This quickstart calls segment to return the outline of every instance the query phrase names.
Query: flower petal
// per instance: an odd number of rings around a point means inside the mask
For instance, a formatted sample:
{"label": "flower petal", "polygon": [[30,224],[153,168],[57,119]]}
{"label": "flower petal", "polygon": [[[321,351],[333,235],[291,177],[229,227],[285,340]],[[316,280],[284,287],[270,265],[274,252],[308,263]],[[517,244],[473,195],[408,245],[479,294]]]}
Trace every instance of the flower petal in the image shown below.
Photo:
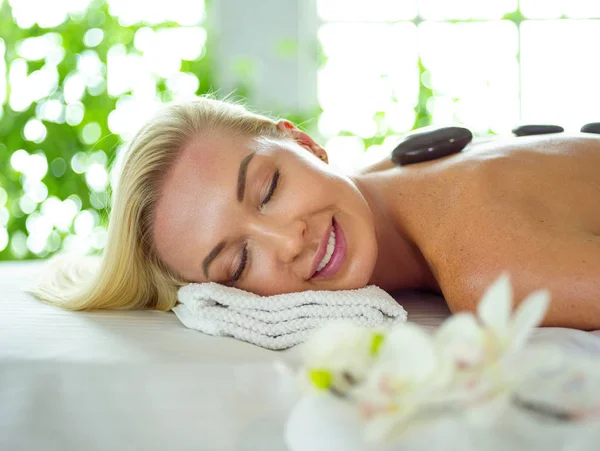
{"label": "flower petal", "polygon": [[481,300],[477,309],[478,315],[484,325],[498,337],[502,337],[507,331],[513,303],[513,297],[509,274],[504,271],[497,280],[488,287]]}
{"label": "flower petal", "polygon": [[328,370],[336,374],[350,369],[355,376],[362,377],[372,363],[373,335],[378,331],[366,327],[355,325],[348,321],[330,321],[314,331],[309,338],[301,347],[305,367]]}
{"label": "flower petal", "polygon": [[443,346],[450,341],[462,341],[472,343],[481,341],[483,343],[484,332],[478,323],[476,318],[471,312],[462,312],[455,314],[444,321],[435,334],[435,339],[439,346]]}
{"label": "flower petal", "polygon": [[516,311],[510,327],[510,352],[522,347],[535,329],[542,321],[549,306],[550,300],[550,292],[547,290],[539,290],[527,296],[519,306]]}
{"label": "flower petal", "polygon": [[486,331],[481,327],[472,313],[462,312],[454,315],[447,319],[440,327],[436,333],[435,338],[436,344],[443,354],[451,359],[458,368],[475,365],[485,356],[486,348]]}
{"label": "flower petal", "polygon": [[434,372],[437,365],[437,356],[432,337],[420,327],[411,323],[407,323],[390,331],[381,347],[377,365],[383,365],[392,371],[393,377],[419,382],[426,379]]}

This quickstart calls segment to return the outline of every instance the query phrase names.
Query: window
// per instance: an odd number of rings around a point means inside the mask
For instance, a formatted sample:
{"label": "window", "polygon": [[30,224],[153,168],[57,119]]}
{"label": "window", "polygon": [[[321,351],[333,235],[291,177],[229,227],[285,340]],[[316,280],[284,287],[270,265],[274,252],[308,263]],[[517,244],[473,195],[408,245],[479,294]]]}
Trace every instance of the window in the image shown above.
{"label": "window", "polygon": [[[318,0],[318,11],[321,21],[319,37],[325,59],[318,75],[318,98],[323,111],[319,123],[320,132],[327,138],[329,151],[343,153],[352,167],[376,159],[390,150],[379,146],[383,136],[403,132],[429,124],[441,125],[461,123],[480,135],[489,133],[506,134],[516,125],[524,123],[552,123],[561,125],[568,130],[578,130],[585,123],[600,120],[600,67],[596,63],[600,33],[600,3],[583,0],[556,1],[538,0],[498,0],[491,2],[476,0],[415,0],[411,1],[375,0]],[[369,155],[362,154],[366,146]]]}

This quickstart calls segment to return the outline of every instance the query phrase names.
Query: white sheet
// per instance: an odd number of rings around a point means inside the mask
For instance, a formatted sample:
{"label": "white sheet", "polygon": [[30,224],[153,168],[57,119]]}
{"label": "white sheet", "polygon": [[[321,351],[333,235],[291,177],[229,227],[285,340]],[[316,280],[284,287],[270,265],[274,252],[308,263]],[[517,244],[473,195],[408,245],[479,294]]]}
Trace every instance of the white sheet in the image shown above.
{"label": "white sheet", "polygon": [[228,338],[211,337],[185,328],[172,313],[152,312],[117,312],[73,313],[42,304],[20,290],[34,278],[39,263],[0,263],[0,450],[90,451],[95,450],[202,450],[219,451],[242,450],[283,450],[283,426],[286,415],[296,399],[293,381],[282,362],[294,362],[294,351],[274,352]]}
{"label": "white sheet", "polygon": [[[270,351],[229,338],[208,336],[184,327],[173,314],[149,311],[73,313],[42,304],[20,290],[35,278],[41,262],[0,263],[0,450],[91,451],[110,450],[281,451],[286,449],[283,440],[283,426],[289,412],[298,398],[290,372],[299,359],[299,348],[283,351]],[[449,314],[442,298],[413,292],[397,295],[412,320],[433,329]],[[595,346],[600,340],[589,342],[590,335],[582,332],[542,330],[559,340],[571,340],[575,346]]]}

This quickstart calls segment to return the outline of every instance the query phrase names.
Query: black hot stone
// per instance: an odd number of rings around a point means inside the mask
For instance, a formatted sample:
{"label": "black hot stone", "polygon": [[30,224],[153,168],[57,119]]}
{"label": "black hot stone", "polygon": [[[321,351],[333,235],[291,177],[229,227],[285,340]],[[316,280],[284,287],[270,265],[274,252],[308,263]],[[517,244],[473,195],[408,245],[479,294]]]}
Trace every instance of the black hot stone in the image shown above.
{"label": "black hot stone", "polygon": [[600,134],[600,122],[595,122],[597,123],[590,123],[586,124],[581,128],[580,132],[591,133]]}
{"label": "black hot stone", "polygon": [[413,132],[405,137],[395,148],[392,152],[391,157],[392,161],[397,165],[405,165],[427,161],[443,157],[451,154],[460,152],[473,138],[471,131],[462,127],[445,127],[427,131]]}
{"label": "black hot stone", "polygon": [[565,128],[555,125],[539,125],[533,124],[531,125],[525,125],[517,127],[512,130],[512,133],[518,136],[523,136],[544,134],[559,133],[563,132]]}

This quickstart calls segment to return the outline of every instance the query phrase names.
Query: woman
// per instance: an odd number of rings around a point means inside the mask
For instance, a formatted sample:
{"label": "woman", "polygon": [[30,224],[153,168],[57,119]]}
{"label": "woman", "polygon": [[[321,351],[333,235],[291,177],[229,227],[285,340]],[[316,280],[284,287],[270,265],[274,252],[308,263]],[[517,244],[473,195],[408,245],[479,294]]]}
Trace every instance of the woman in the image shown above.
{"label": "woman", "polygon": [[327,165],[327,152],[308,135],[285,120],[274,121],[225,102],[202,98],[194,102],[169,106],[140,130],[129,145],[113,200],[107,245],[98,266],[70,260],[59,266],[31,292],[43,300],[76,310],[99,308],[150,308],[168,311],[176,301],[176,289],[189,282],[215,281],[264,295],[307,290],[340,290],[375,284],[387,290],[418,288],[442,293],[452,311],[474,309],[483,291],[504,269],[510,272],[517,302],[534,289],[550,288],[553,300],[544,324],[589,329],[600,327],[600,137],[589,134],[522,137],[472,143],[460,154],[398,168],[387,161],[350,178],[337,173]]}

